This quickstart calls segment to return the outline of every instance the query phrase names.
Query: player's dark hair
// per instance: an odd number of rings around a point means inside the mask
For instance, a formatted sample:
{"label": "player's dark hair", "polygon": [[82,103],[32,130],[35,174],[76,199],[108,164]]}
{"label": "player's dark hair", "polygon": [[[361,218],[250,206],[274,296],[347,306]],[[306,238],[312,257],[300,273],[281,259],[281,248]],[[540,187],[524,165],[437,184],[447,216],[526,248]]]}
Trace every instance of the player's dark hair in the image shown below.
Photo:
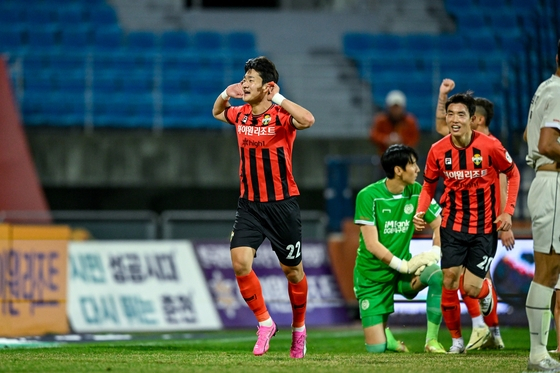
{"label": "player's dark hair", "polygon": [[278,83],[279,75],[273,62],[264,56],[260,56],[255,58],[249,59],[245,64],[245,73],[249,70],[255,70],[261,77],[264,84],[271,82]]}
{"label": "player's dark hair", "polygon": [[477,97],[476,99],[475,97],[476,112],[483,116],[485,119],[486,126],[489,127],[494,115],[494,104],[489,100],[485,98],[483,98]]}
{"label": "player's dark hair", "polygon": [[381,164],[384,171],[388,179],[393,179],[395,176],[394,168],[398,166],[405,170],[408,163],[413,163],[418,160],[418,156],[415,150],[407,145],[399,144],[394,144],[389,147],[383,154],[381,157]]}
{"label": "player's dark hair", "polygon": [[471,117],[475,114],[476,108],[475,100],[472,94],[473,92],[469,90],[469,91],[463,93],[459,93],[455,94],[448,98],[447,102],[446,102],[445,106],[446,112],[450,104],[455,104],[459,103],[463,104],[467,107],[469,114]]}

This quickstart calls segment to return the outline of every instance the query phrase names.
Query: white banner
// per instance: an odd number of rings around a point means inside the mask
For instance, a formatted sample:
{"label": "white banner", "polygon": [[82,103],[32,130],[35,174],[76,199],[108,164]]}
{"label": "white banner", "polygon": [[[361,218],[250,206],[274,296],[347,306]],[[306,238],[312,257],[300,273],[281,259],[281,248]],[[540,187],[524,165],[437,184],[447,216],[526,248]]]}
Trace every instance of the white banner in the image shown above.
{"label": "white banner", "polygon": [[78,333],[95,332],[121,332],[206,330],[222,329],[222,324],[211,297],[191,243],[187,241],[100,241],[98,242],[70,242],[69,249],[68,284],[67,312],[73,331]]}

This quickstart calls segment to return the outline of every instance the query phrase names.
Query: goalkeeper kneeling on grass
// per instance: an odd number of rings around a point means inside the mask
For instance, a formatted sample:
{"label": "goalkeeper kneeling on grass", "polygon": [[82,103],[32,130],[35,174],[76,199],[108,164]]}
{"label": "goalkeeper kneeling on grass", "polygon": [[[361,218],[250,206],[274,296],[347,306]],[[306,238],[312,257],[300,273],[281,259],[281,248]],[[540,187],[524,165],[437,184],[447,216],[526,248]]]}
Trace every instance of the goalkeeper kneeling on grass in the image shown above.
{"label": "goalkeeper kneeling on grass", "polygon": [[434,231],[432,249],[412,257],[409,248],[414,232],[413,216],[416,210],[421,189],[421,185],[415,181],[420,170],[417,164],[418,155],[413,149],[405,145],[397,144],[389,147],[381,157],[381,164],[387,177],[367,186],[359,192],[356,202],[355,223],[360,226],[359,246],[354,271],[354,290],[359,303],[360,314],[364,330],[366,351],[376,353],[388,351],[409,352],[404,343],[396,340],[387,326],[388,316],[394,312],[394,294],[400,294],[411,300],[423,289],[428,287],[428,294],[426,303],[427,329],[425,351],[432,353],[447,353],[438,340],[438,336],[442,315],[440,306],[442,290],[442,271],[438,265],[441,255],[439,228],[441,221],[439,204],[433,201],[424,218]]}

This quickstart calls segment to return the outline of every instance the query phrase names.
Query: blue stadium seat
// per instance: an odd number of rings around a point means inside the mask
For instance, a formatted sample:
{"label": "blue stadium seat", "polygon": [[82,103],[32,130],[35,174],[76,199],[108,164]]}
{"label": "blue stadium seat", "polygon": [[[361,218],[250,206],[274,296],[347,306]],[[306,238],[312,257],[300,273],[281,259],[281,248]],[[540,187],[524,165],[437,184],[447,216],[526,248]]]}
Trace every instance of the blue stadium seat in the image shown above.
{"label": "blue stadium seat", "polygon": [[238,31],[234,32],[231,32],[225,36],[225,43],[227,48],[233,51],[245,51],[247,50],[252,51],[256,50],[256,41],[254,33],[249,31]]}
{"label": "blue stadium seat", "polygon": [[436,40],[437,36],[429,34],[411,34],[404,37],[403,43],[405,48],[407,52],[411,52],[430,53],[436,49]]}
{"label": "blue stadium seat", "polygon": [[9,4],[2,4],[0,7],[0,25],[4,26],[8,26],[21,24],[25,22],[26,18],[26,14],[23,8],[16,6],[12,6]]}
{"label": "blue stadium seat", "polygon": [[484,14],[481,10],[476,7],[473,7],[462,12],[456,15],[457,20],[457,24],[459,32],[466,33],[482,28],[488,27]]}
{"label": "blue stadium seat", "polygon": [[403,52],[404,48],[404,38],[400,36],[392,34],[374,34],[372,37],[373,49],[379,53],[385,54],[386,52],[391,53],[399,53]]}
{"label": "blue stadium seat", "polygon": [[372,34],[356,32],[350,32],[343,35],[343,45],[344,53],[351,58],[359,58],[362,53],[372,50],[374,46]]}
{"label": "blue stadium seat", "polygon": [[445,8],[447,12],[453,15],[457,15],[457,14],[462,12],[466,9],[470,8],[475,5],[475,0],[445,0]]}
{"label": "blue stadium seat", "polygon": [[88,7],[89,13],[89,19],[91,23],[97,27],[112,26],[117,25],[118,21],[117,16],[114,9],[107,5],[98,5],[100,6]]}
{"label": "blue stadium seat", "polygon": [[67,95],[74,95],[83,96],[86,89],[86,76],[84,71],[62,70],[60,71],[53,72],[53,78],[55,82],[56,87],[58,91]]}
{"label": "blue stadium seat", "polygon": [[489,25],[493,28],[496,33],[507,32],[521,27],[519,19],[518,14],[512,10],[508,7],[499,11],[496,11],[488,13],[487,17],[489,21]]}
{"label": "blue stadium seat", "polygon": [[78,51],[84,51],[88,49],[92,46],[92,32],[90,26],[86,24],[81,24],[77,25],[68,25],[61,29],[60,42],[60,47],[69,51],[75,52]]}
{"label": "blue stadium seat", "polygon": [[21,107],[23,118],[24,124],[29,126],[38,125],[44,125],[47,123],[47,119],[44,113],[49,103],[45,99],[45,94],[37,92],[30,91],[26,91],[24,94],[23,99],[21,103]]}
{"label": "blue stadium seat", "polygon": [[480,29],[472,30],[468,32],[465,36],[466,44],[470,47],[470,51],[476,54],[481,54],[486,57],[489,57],[497,55],[502,55],[500,47],[494,34],[489,28],[482,28]]}
{"label": "blue stadium seat", "polygon": [[137,31],[135,32],[129,32],[126,39],[127,45],[127,49],[132,52],[154,53],[157,46],[157,42],[155,34],[152,32]]}
{"label": "blue stadium seat", "polygon": [[166,71],[164,70],[162,75],[161,88],[162,94],[166,96],[184,94],[188,93],[190,89],[190,81],[186,73],[178,71],[174,71],[170,70]]}
{"label": "blue stadium seat", "polygon": [[154,126],[155,114],[153,96],[150,94],[135,94],[133,95],[127,95],[127,99],[128,99],[130,103],[131,115],[125,122],[126,125],[131,127],[138,128],[151,128]]}
{"label": "blue stadium seat", "polygon": [[223,49],[223,35],[216,31],[196,31],[193,36],[193,47],[200,51],[215,51]]}
{"label": "blue stadium seat", "polygon": [[34,50],[22,55],[22,60],[23,70],[24,74],[32,74],[39,73],[50,67],[51,54],[47,52],[41,51],[36,51]]}
{"label": "blue stadium seat", "polygon": [[26,43],[24,37],[24,30],[20,27],[14,27],[6,26],[6,24],[2,24],[0,27],[0,51],[5,51],[14,52],[25,48],[27,44]]}
{"label": "blue stadium seat", "polygon": [[186,128],[189,119],[198,113],[196,113],[197,108],[189,104],[191,95],[186,94],[182,94],[180,95],[163,95],[162,106],[162,119],[164,128]]}
{"label": "blue stadium seat", "polygon": [[41,5],[43,6],[38,6],[30,7],[26,8],[24,17],[26,21],[32,28],[36,26],[40,26],[51,25],[57,21],[57,13],[55,13],[52,6]]}
{"label": "blue stadium seat", "polygon": [[93,42],[93,47],[98,51],[115,51],[121,48],[123,37],[122,30],[117,26],[112,26],[110,27],[102,27],[94,29]]}
{"label": "blue stadium seat", "polygon": [[136,72],[127,74],[122,76],[122,81],[121,88],[124,93],[129,94],[142,93],[140,94],[149,93],[153,92],[154,80],[153,75],[150,71],[150,73],[136,71]]}
{"label": "blue stadium seat", "polygon": [[24,91],[29,92],[37,93],[48,94],[54,91],[55,89],[54,81],[52,75],[49,71],[35,71],[33,72],[24,72]]}
{"label": "blue stadium seat", "polygon": [[129,117],[133,115],[132,108],[130,102],[125,95],[117,94],[105,94],[107,95],[98,96],[94,95],[93,108],[93,123],[95,127],[121,127],[126,126],[126,123]]}
{"label": "blue stadium seat", "polygon": [[29,28],[27,33],[28,35],[28,47],[34,51],[45,50],[52,50],[58,46],[58,30],[56,26],[50,25],[43,25],[41,26],[34,26]]}
{"label": "blue stadium seat", "polygon": [[64,110],[57,118],[57,123],[62,126],[83,126],[85,122],[86,110],[85,99],[85,95],[78,95],[75,93],[68,93],[64,91],[61,91],[52,96],[59,102],[63,104]]}
{"label": "blue stadium seat", "polygon": [[65,27],[71,26],[75,26],[82,25],[86,21],[85,16],[85,11],[83,6],[79,3],[72,2],[62,7],[58,8],[58,13],[57,18],[60,26],[63,31]]}
{"label": "blue stadium seat", "polygon": [[160,48],[164,53],[168,52],[177,52],[186,51],[189,47],[189,34],[183,31],[166,31],[161,34],[160,41]]}
{"label": "blue stadium seat", "polygon": [[121,78],[118,74],[113,71],[109,71],[97,70],[94,74],[92,82],[92,86],[94,97],[98,94],[102,95],[109,94],[118,93],[121,89]]}

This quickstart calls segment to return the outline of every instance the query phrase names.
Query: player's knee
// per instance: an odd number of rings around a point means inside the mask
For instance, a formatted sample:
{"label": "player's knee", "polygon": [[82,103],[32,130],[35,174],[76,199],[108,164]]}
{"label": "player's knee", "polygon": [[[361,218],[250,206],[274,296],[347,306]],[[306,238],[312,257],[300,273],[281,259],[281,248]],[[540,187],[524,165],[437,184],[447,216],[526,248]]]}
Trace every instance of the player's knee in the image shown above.
{"label": "player's knee", "polygon": [[247,275],[251,272],[252,268],[251,263],[243,262],[245,261],[236,260],[232,260],[232,264],[234,272],[236,276],[243,276]]}
{"label": "player's knee", "polygon": [[435,264],[427,267],[422,271],[420,277],[420,281],[424,284],[426,284],[431,287],[441,287],[443,283],[443,274],[439,266]]}

